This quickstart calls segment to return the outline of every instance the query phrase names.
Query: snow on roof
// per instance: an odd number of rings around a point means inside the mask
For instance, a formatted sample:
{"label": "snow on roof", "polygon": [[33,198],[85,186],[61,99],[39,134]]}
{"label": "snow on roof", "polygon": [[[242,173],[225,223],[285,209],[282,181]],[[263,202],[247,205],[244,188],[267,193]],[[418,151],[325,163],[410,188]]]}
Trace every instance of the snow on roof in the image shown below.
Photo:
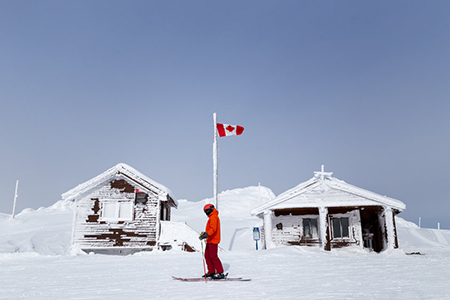
{"label": "snow on roof", "polygon": [[161,233],[159,239],[159,245],[182,245],[184,241],[187,244],[195,250],[200,251],[201,247],[201,242],[198,237],[200,234],[184,222],[165,221],[161,221]]}
{"label": "snow on roof", "polygon": [[407,206],[402,202],[392,198],[380,195],[375,193],[349,184],[343,181],[333,177],[331,172],[324,172],[322,167],[322,172],[315,172],[314,177],[281,194],[274,199],[252,210],[251,215],[257,215],[269,209],[280,209],[300,207],[329,207],[352,206],[369,206],[378,205],[387,206],[400,211],[404,210]]}
{"label": "snow on roof", "polygon": [[[168,188],[144,175],[135,169],[128,165],[123,163],[119,163],[101,174],[85,182],[62,194],[62,200],[77,199],[92,189],[99,186],[105,182],[113,178],[126,178],[135,182],[146,192],[151,192],[155,194],[163,196],[164,194],[171,198],[176,206],[178,206],[177,201],[172,192]],[[159,197],[163,201],[171,201],[166,197]]]}

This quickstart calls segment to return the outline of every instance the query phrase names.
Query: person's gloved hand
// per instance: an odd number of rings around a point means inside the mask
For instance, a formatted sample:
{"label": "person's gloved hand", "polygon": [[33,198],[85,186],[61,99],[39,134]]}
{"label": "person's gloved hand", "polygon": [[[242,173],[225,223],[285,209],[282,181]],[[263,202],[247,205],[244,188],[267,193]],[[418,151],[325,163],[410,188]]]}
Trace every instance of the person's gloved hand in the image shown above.
{"label": "person's gloved hand", "polygon": [[202,232],[199,237],[200,241],[201,240],[208,238],[209,236],[206,232]]}

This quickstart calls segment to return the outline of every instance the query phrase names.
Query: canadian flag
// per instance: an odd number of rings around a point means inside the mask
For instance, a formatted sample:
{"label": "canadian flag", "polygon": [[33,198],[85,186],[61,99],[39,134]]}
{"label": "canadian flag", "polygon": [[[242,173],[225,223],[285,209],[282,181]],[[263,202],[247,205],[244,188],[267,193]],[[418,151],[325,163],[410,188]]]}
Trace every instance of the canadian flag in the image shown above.
{"label": "canadian flag", "polygon": [[217,130],[220,137],[235,135],[241,135],[244,130],[244,129],[242,126],[226,124],[217,123]]}

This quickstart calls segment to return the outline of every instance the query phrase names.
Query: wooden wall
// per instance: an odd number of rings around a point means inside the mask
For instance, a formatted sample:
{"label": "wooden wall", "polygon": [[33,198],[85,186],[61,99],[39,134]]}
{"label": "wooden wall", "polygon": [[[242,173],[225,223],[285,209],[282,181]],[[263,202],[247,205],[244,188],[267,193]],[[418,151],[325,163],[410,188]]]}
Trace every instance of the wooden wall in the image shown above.
{"label": "wooden wall", "polygon": [[[369,246],[364,241],[363,229],[368,229],[368,232],[373,234],[371,243],[373,251],[380,252],[386,249],[388,239],[386,226],[385,209],[380,206],[368,206],[356,207],[331,207],[326,209],[324,218],[320,218],[319,208],[298,208],[274,210],[271,219],[271,234],[272,242],[276,245],[321,245],[327,250],[354,245],[362,248]],[[348,230],[348,236],[339,238],[334,238],[333,218],[348,218],[349,223]],[[317,219],[319,233],[317,237],[309,238],[304,237],[303,218]],[[396,238],[395,222],[393,225],[393,247],[398,247],[398,242]],[[326,235],[321,235],[320,230],[327,230]],[[321,236],[326,236],[326,242],[321,240]],[[325,224],[320,224],[321,220]]]}
{"label": "wooden wall", "polygon": [[316,238],[305,239],[303,236],[303,218],[319,218],[319,213],[317,208],[306,208],[304,209],[296,209],[280,210],[274,211],[272,222],[272,241],[277,245],[320,245],[320,239],[318,235]]}
{"label": "wooden wall", "polygon": [[[148,199],[145,204],[139,203],[134,205],[134,209],[133,220],[121,221],[112,221],[102,219],[102,207],[105,200],[122,200],[135,202],[135,187],[123,179],[108,182],[84,197],[78,201],[74,218],[74,225],[73,244],[83,249],[88,249],[102,247],[127,247],[150,248],[156,245],[158,234],[159,226],[158,226],[161,208],[158,196],[154,194],[148,194]],[[166,207],[167,214],[170,219],[170,208]]]}

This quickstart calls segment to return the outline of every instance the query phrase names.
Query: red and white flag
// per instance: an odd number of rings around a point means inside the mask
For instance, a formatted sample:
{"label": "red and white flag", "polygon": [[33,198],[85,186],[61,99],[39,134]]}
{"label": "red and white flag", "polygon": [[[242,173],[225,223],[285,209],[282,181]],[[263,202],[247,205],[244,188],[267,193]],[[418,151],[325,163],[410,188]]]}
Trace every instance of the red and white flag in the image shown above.
{"label": "red and white flag", "polygon": [[241,126],[237,125],[233,125],[217,123],[217,130],[220,137],[235,135],[241,135],[244,130],[245,129]]}

